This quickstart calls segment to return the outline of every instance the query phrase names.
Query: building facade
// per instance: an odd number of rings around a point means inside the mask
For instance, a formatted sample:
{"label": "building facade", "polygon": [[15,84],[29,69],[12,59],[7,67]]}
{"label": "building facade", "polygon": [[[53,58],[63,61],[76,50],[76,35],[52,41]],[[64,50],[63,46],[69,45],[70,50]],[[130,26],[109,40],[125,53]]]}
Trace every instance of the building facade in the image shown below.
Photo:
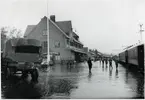
{"label": "building facade", "polygon": [[[81,61],[82,58],[80,58],[84,56],[82,55],[86,55],[86,52],[84,51],[83,44],[79,41],[79,37],[74,31],[73,33],[71,21],[55,21],[55,17],[54,15],[49,17],[51,18],[49,20],[47,17],[43,17],[40,22],[36,25],[28,25],[24,35],[24,38],[27,38],[36,39],[40,41],[41,41],[42,45],[42,55],[45,54],[43,55],[47,54],[47,43],[49,43],[49,54],[54,57],[54,58],[56,62],[60,62],[62,60],[67,60],[69,59],[77,61]],[[49,22],[49,37],[48,34],[47,29],[47,25]],[[49,39],[47,38],[48,36],[49,38]],[[50,41],[47,41],[48,40]]]}

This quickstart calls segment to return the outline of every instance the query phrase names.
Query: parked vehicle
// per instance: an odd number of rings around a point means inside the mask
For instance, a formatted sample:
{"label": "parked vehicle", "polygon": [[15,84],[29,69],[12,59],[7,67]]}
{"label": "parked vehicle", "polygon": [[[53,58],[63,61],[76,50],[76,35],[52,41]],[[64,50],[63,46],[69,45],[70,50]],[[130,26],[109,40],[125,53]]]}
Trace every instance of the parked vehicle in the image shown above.
{"label": "parked vehicle", "polygon": [[38,65],[41,52],[41,42],[35,39],[30,39],[18,38],[14,38],[16,39],[11,39],[7,41],[4,47],[3,56],[2,55],[3,59],[2,66],[4,70],[3,69],[4,73],[4,74],[6,78],[9,78],[9,76],[16,74],[17,70],[18,71],[22,72],[22,78],[23,78],[29,74],[30,72],[33,81],[37,81],[38,77],[38,70],[36,66],[37,65]]}
{"label": "parked vehicle", "polygon": [[54,64],[52,60],[51,59],[48,63],[47,58],[44,58],[41,63],[41,67],[43,68],[47,68],[47,67],[55,65]]}
{"label": "parked vehicle", "polygon": [[134,65],[139,67],[139,69],[143,70],[144,68],[144,63],[145,55],[144,51],[145,53],[144,44],[142,44],[134,47],[132,47],[120,53],[119,54],[119,61],[123,63]]}

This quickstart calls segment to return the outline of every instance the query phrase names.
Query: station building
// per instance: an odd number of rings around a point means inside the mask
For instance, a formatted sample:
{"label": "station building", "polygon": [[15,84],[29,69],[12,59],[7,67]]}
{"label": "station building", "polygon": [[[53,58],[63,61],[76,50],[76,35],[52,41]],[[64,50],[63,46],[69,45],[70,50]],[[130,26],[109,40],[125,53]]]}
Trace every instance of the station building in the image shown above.
{"label": "station building", "polygon": [[[37,39],[37,40],[41,41],[42,45],[42,55],[47,55],[47,43],[49,43],[49,54],[54,57],[54,58],[56,62],[60,62],[62,60],[69,60],[69,59],[77,61],[80,61],[84,58],[82,57],[86,57],[87,53],[84,49],[83,44],[80,42],[79,37],[73,30],[71,21],[56,21],[55,19],[55,15],[51,15],[50,18],[50,19],[45,16],[42,18],[40,22],[36,25],[28,25],[25,32],[24,37],[25,38],[33,39]],[[47,27],[49,28],[49,35],[48,37]],[[49,22],[49,26],[46,25],[48,25]],[[49,40],[48,38],[49,36]]]}

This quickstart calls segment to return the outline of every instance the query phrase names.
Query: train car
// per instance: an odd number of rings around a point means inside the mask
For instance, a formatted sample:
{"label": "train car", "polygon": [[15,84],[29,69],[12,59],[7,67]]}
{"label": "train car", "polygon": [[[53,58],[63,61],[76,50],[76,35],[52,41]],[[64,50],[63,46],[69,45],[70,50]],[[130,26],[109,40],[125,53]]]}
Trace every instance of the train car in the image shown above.
{"label": "train car", "polygon": [[119,61],[123,63],[128,63],[128,51],[126,50],[120,53],[119,54]]}
{"label": "train car", "polygon": [[144,55],[145,55],[144,52],[145,52],[144,48],[144,44],[140,44],[140,45],[133,47],[132,47],[128,49],[123,52],[119,53],[119,61],[124,63],[133,65],[137,66],[142,69],[144,69],[144,62],[145,64],[144,60],[145,62],[144,58],[145,60]]}
{"label": "train car", "polygon": [[144,68],[145,66],[145,44],[144,46]]}
{"label": "train car", "polygon": [[128,50],[128,63],[134,65],[139,66],[141,68],[145,67],[144,66],[144,44],[140,44],[142,45],[139,45]]}
{"label": "train car", "polygon": [[144,44],[140,45],[138,47],[138,64],[140,68],[144,70],[144,52],[145,54],[144,50],[145,52],[144,48]]}
{"label": "train car", "polygon": [[121,52],[119,55],[119,61],[123,62],[123,63],[127,62],[125,60],[125,52]]}
{"label": "train car", "polygon": [[41,42],[35,39],[28,39],[20,38],[17,38],[13,39],[8,39],[10,40],[6,41],[6,45],[5,43],[2,59],[3,59],[2,63],[2,67],[3,67],[6,78],[7,78],[12,75],[15,74],[16,74],[17,71],[21,71],[22,73],[22,77],[28,75],[26,74],[30,73],[32,77],[32,80],[37,80],[38,76],[38,71],[36,67],[37,63],[38,64],[41,52]]}
{"label": "train car", "polygon": [[137,65],[139,65],[138,58],[138,47],[134,47],[135,48],[131,48],[129,51],[128,49],[128,63],[131,64],[139,66]]}

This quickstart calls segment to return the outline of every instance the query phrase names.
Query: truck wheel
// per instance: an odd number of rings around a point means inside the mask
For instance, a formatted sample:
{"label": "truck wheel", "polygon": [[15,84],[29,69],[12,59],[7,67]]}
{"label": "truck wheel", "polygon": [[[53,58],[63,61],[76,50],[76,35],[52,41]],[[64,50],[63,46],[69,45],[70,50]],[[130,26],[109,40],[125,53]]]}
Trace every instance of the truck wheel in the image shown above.
{"label": "truck wheel", "polygon": [[9,79],[9,78],[11,75],[10,69],[8,68],[6,68],[5,71],[5,78],[8,79]]}
{"label": "truck wheel", "polygon": [[22,79],[26,79],[28,76],[28,72],[26,71],[22,71],[22,76],[21,77]]}
{"label": "truck wheel", "polygon": [[39,77],[38,71],[39,70],[35,69],[31,72],[32,81],[34,82],[38,82],[38,75]]}

